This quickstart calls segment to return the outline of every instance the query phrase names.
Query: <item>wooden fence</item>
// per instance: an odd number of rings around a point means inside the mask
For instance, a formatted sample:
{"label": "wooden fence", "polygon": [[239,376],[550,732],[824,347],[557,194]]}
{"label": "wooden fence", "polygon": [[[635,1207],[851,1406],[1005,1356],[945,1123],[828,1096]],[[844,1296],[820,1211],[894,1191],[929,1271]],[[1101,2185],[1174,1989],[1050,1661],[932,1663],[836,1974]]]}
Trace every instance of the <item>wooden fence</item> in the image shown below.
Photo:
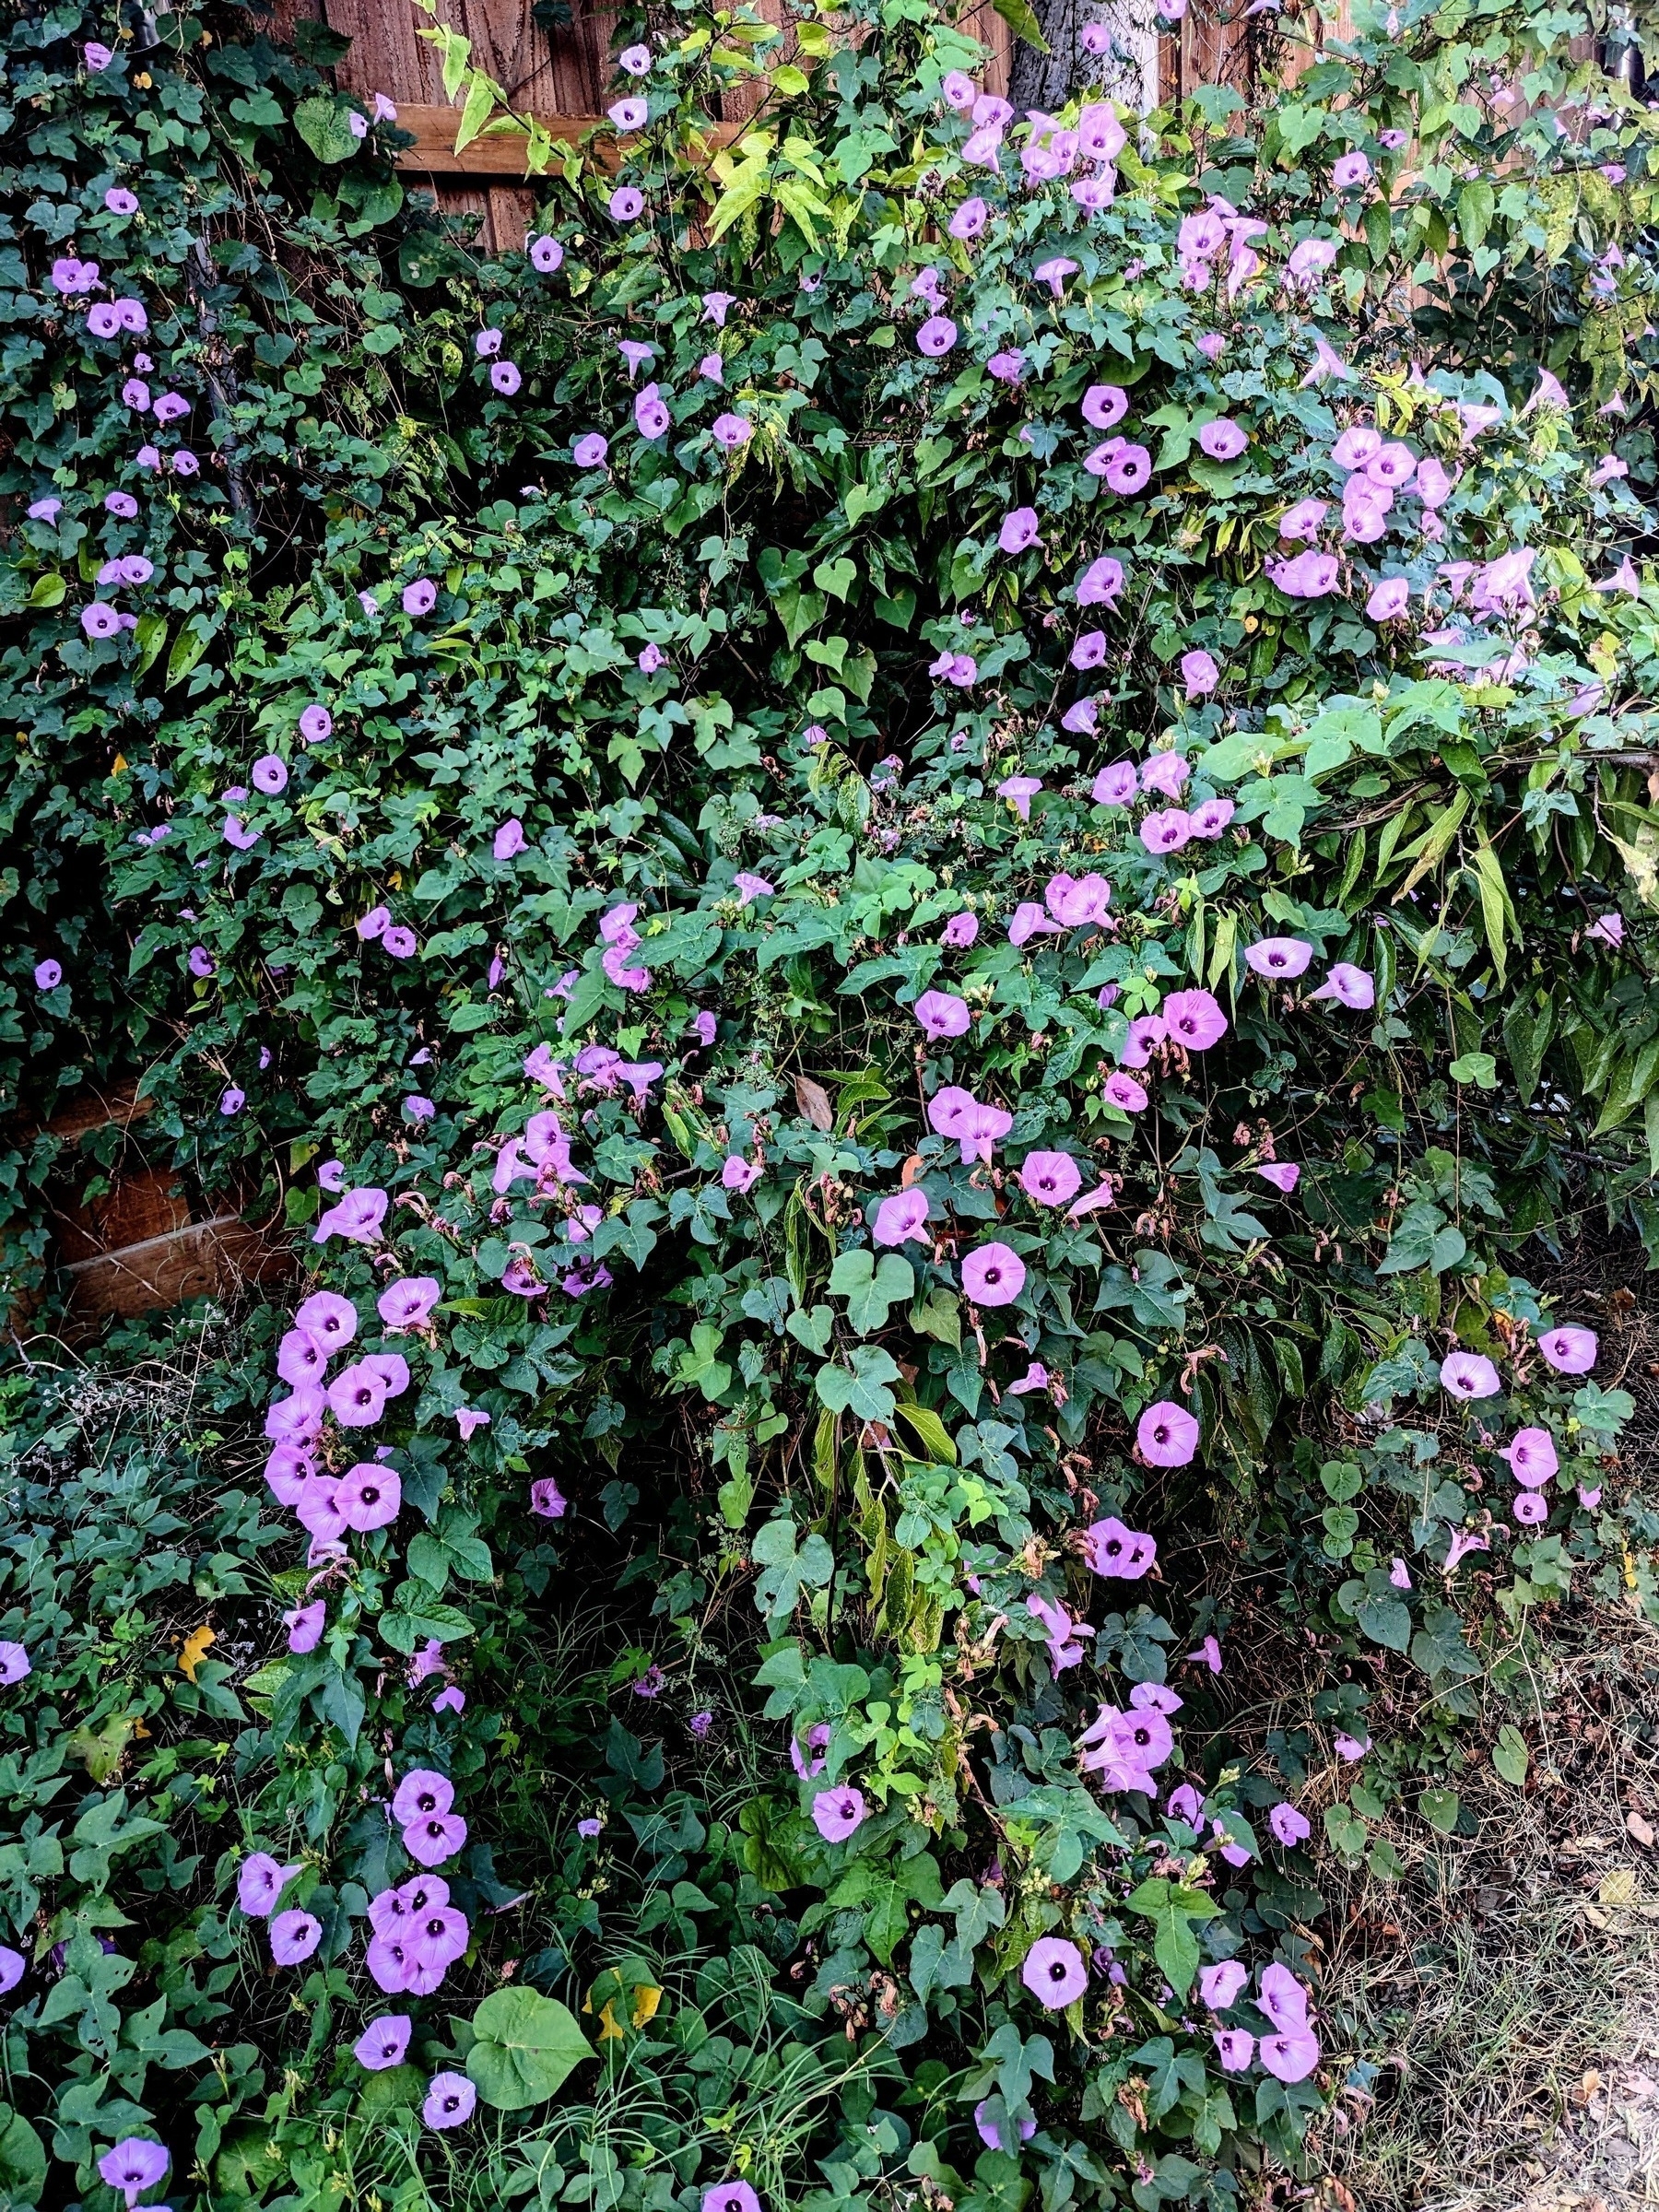
{"label": "wooden fence", "polygon": [[[365,98],[382,91],[398,106],[400,124],[417,139],[400,164],[411,181],[429,189],[441,211],[477,215],[486,246],[509,247],[522,242],[533,211],[532,192],[524,185],[522,141],[484,137],[454,154],[458,111],[444,100],[436,51],[417,34],[413,0],[276,0],[276,24],[283,32],[302,18],[320,19],[353,43],[335,74],[341,88]],[[529,0],[443,0],[445,20],[472,40],[474,59],[503,86],[516,107],[574,131],[595,122],[614,88],[612,48],[616,9],[575,0],[571,27],[547,32],[533,21]],[[1180,25],[1159,41],[1160,89],[1180,92],[1199,82],[1242,82],[1249,68],[1249,42],[1241,11],[1247,0],[1190,6]],[[988,90],[1006,91],[1012,57],[1012,34],[988,0],[981,0],[962,19],[991,53],[984,78]],[[781,20],[779,0],[756,0],[759,14]],[[736,97],[726,120],[741,121],[744,102]]]}
{"label": "wooden fence", "polygon": [[[146,1108],[130,1090],[113,1098],[88,1094],[49,1125],[65,1147],[53,1213],[60,1269],[69,1286],[70,1332],[270,1277],[288,1265],[280,1241],[230,1211],[194,1216],[172,1174],[147,1161],[141,1126]],[[353,42],[335,74],[342,88],[359,95],[387,94],[416,142],[401,163],[412,184],[429,191],[442,212],[477,216],[488,247],[521,244],[534,211],[533,190],[525,183],[522,140],[485,137],[454,153],[458,111],[444,100],[437,52],[417,34],[413,0],[276,0],[275,29],[285,39],[300,19],[320,20]],[[472,40],[474,59],[503,86],[515,105],[572,133],[596,121],[613,88],[614,7],[576,0],[571,26],[549,33],[533,21],[529,0],[442,0],[447,21]],[[1160,44],[1160,85],[1177,92],[1198,81],[1239,80],[1248,58],[1239,26],[1194,8]],[[1005,91],[1012,58],[1011,34],[986,0],[965,19],[990,52],[986,88]],[[96,1176],[80,1139],[113,1127],[120,1133],[106,1194],[88,1201],[79,1194]],[[761,13],[782,19],[780,0],[757,0]],[[741,98],[726,120],[742,120]]]}

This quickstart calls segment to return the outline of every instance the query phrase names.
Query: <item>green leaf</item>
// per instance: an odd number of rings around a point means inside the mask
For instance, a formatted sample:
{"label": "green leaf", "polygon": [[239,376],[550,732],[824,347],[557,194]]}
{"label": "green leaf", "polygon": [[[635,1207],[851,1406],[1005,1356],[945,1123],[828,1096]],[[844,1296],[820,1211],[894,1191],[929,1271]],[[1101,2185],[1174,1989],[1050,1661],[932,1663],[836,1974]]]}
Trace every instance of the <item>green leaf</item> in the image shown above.
{"label": "green leaf", "polygon": [[1363,1633],[1386,1648],[1400,1653],[1407,1652],[1411,1638],[1412,1621],[1409,1610],[1401,1599],[1368,1596],[1356,1608],[1356,1618]]}
{"label": "green leaf", "polygon": [[899,1379],[900,1370],[890,1357],[878,1347],[859,1347],[851,1354],[851,1368],[834,1362],[820,1369],[815,1382],[819,1401],[832,1412],[852,1412],[860,1419],[890,1422],[895,1415],[895,1401],[888,1385]]}
{"label": "green leaf", "polygon": [[360,143],[352,131],[348,118],[350,111],[344,102],[319,93],[300,101],[294,110],[293,124],[300,136],[318,160],[329,166],[341,162],[354,156]]}
{"label": "green leaf", "polygon": [[483,131],[497,105],[499,89],[487,76],[480,72],[474,76],[468,88],[454,142],[454,150],[458,154]]}
{"label": "green leaf", "polygon": [[920,1442],[924,1456],[934,1464],[958,1465],[958,1455],[956,1444],[940,1416],[932,1409],[916,1405],[901,1404],[896,1407],[896,1420],[900,1428],[909,1430]]}
{"label": "green leaf", "polygon": [[1325,1808],[1323,1818],[1325,1833],[1334,1849],[1349,1861],[1357,1860],[1363,1854],[1370,1833],[1363,1820],[1358,1818],[1347,1805],[1338,1802]]}
{"label": "green leaf", "polygon": [[1500,1728],[1493,1750],[1493,1765],[1502,1779],[1516,1787],[1523,1787],[1527,1778],[1530,1763],[1529,1750],[1524,1738],[1512,1724],[1505,1724]]}
{"label": "green leaf", "polygon": [[993,0],[995,11],[1009,26],[1017,40],[1023,41],[1040,53],[1047,53],[1052,51],[1043,34],[1040,21],[1026,0]]}
{"label": "green leaf", "polygon": [[466,2059],[466,2071],[485,2102],[501,2111],[518,2111],[551,2099],[578,2064],[594,2056],[578,2023],[565,2006],[525,1986],[498,1990],[483,2000],[471,2023],[477,2039]]}
{"label": "green leaf", "polygon": [[371,2074],[359,2093],[358,2112],[362,2118],[378,2118],[394,2110],[418,2107],[424,2099],[429,2083],[429,2076],[421,2067],[406,2064]]}
{"label": "green leaf", "polygon": [[877,1262],[868,1250],[855,1249],[837,1255],[829,1282],[831,1295],[846,1299],[848,1323],[858,1335],[869,1335],[886,1324],[891,1306],[912,1296],[916,1284],[911,1263],[898,1254],[887,1252]]}
{"label": "green leaf", "polygon": [[828,1349],[833,1330],[835,1318],[833,1309],[826,1304],[816,1304],[808,1311],[795,1311],[787,1317],[784,1324],[789,1335],[822,1359]]}
{"label": "green leaf", "polygon": [[1498,1084],[1497,1064],[1494,1055],[1484,1052],[1475,1052],[1462,1055],[1449,1064],[1448,1072],[1454,1082],[1462,1084],[1473,1084],[1481,1088],[1496,1088]]}
{"label": "green leaf", "polygon": [[925,1299],[912,1307],[908,1319],[912,1330],[959,1351],[962,1340],[959,1296],[942,1285],[930,1289]]}
{"label": "green leaf", "polygon": [[1428,1824],[1441,1834],[1450,1834],[1455,1827],[1461,1811],[1461,1800],[1457,1792],[1444,1786],[1423,1790],[1418,1800],[1418,1808]]}
{"label": "green leaf", "polygon": [[1477,247],[1483,242],[1493,219],[1496,205],[1495,194],[1491,184],[1480,179],[1465,184],[1457,194],[1458,226],[1465,246]]}
{"label": "green leaf", "polygon": [[62,604],[67,593],[66,581],[59,571],[47,571],[38,576],[29,593],[27,604],[31,607],[48,609]]}
{"label": "green leaf", "polygon": [[795,1527],[786,1514],[780,1514],[761,1527],[754,1539],[750,1552],[755,1564],[764,1570],[757,1580],[756,1604],[772,1624],[784,1622],[798,1601],[803,1586],[824,1587],[834,1571],[834,1556],[824,1537],[814,1531],[797,1550]]}
{"label": "green leaf", "polygon": [[820,590],[842,601],[848,598],[858,577],[857,563],[844,556],[818,565],[813,571],[813,581]]}
{"label": "green leaf", "polygon": [[47,2179],[47,2157],[41,2139],[29,2119],[0,2103],[0,2193],[16,2209],[39,2204]]}
{"label": "green leaf", "polygon": [[193,625],[182,630],[176,638],[168,660],[164,679],[165,685],[170,688],[182,678],[200,660],[206,649],[206,641]]}
{"label": "green leaf", "polygon": [[168,636],[169,627],[167,618],[150,609],[139,616],[135,631],[135,641],[138,647],[136,672],[141,676],[147,673],[159,656]]}
{"label": "green leaf", "polygon": [[717,1401],[729,1387],[733,1379],[732,1368],[717,1357],[723,1343],[723,1333],[716,1324],[699,1323],[693,1327],[690,1348],[680,1355],[675,1379],[680,1385],[700,1387],[706,1400],[712,1403]]}

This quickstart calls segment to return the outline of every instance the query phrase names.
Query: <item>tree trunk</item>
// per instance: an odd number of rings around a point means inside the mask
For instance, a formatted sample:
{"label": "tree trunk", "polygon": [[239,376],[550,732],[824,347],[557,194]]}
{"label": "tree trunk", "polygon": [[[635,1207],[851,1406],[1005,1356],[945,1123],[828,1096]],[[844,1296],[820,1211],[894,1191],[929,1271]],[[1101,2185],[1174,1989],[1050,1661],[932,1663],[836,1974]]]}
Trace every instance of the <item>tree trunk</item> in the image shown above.
{"label": "tree trunk", "polygon": [[[1159,23],[1152,0],[1035,0],[1034,10],[1051,52],[1045,55],[1023,40],[1017,46],[1011,74],[1009,97],[1017,111],[1034,109],[1052,113],[1081,85],[1099,81],[1112,98],[1138,113],[1147,113],[1158,103]],[[1112,52],[1102,60],[1084,53],[1080,36],[1087,23],[1101,23],[1112,32]]]}

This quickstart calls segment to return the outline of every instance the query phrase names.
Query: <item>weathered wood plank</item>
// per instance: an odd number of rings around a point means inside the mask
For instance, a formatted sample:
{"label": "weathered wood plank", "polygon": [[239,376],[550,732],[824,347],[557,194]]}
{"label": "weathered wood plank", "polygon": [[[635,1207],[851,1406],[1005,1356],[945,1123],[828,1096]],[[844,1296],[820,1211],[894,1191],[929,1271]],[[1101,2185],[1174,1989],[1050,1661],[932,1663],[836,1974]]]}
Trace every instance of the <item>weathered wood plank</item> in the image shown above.
{"label": "weathered wood plank", "polygon": [[128,1318],[206,1295],[229,1296],[249,1282],[272,1282],[294,1272],[292,1252],[236,1215],[224,1215],[137,1243],[72,1263],[66,1269],[70,1322],[89,1328],[110,1318]]}
{"label": "weathered wood plank", "polygon": [[[453,147],[460,118],[460,109],[450,105],[398,104],[398,127],[413,135],[417,143],[399,156],[399,168],[422,174],[525,179],[525,140],[517,134],[484,134],[456,154]],[[540,117],[557,142],[574,143],[604,119],[598,116],[546,114]]]}

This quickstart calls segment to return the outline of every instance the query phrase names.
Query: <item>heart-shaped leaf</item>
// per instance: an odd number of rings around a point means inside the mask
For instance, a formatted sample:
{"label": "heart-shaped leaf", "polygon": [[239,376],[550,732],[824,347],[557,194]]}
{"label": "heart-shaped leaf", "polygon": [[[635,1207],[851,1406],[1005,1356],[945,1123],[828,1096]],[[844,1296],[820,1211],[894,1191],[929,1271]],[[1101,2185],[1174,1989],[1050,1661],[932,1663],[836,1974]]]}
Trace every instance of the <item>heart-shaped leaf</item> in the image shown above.
{"label": "heart-shaped leaf", "polygon": [[501,2111],[518,2111],[547,2100],[556,2093],[575,2066],[594,2054],[576,2019],[565,2006],[528,1987],[499,1989],[483,2001],[472,2018],[476,2041],[466,2059],[466,2071],[485,2102]]}

